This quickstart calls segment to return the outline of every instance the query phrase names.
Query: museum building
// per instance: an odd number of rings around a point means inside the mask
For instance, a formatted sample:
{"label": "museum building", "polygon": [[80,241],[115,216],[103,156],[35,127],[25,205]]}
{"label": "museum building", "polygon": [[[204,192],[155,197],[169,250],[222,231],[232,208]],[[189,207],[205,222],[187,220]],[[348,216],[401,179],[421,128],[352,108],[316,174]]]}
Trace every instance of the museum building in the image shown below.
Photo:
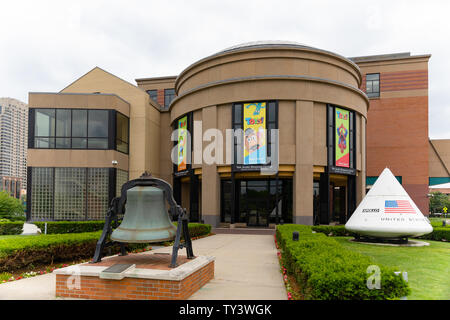
{"label": "museum building", "polygon": [[[113,197],[118,196],[123,182],[138,177],[145,171],[172,183],[176,201],[187,210],[191,221],[202,221],[215,226],[229,226],[268,227],[280,223],[320,224],[345,223],[377,176],[397,155],[378,148],[398,146],[403,153],[412,141],[425,150],[426,159],[416,158],[426,168],[418,173],[408,161],[393,171],[423,212],[428,213],[428,205],[423,199],[428,191],[428,55],[412,56],[405,54],[349,58],[324,50],[286,41],[269,41],[243,44],[229,48],[195,62],[176,76],[136,79],[137,86],[96,67],[57,93],[29,92],[27,219],[32,221],[43,220],[94,220],[103,218]],[[375,137],[381,135],[385,138],[392,131],[395,137],[397,107],[407,107],[407,103],[415,103],[414,111],[424,116],[409,133],[409,140],[405,140],[401,134],[383,145]],[[382,120],[390,107],[394,116]],[[372,159],[366,158],[373,151]]]}

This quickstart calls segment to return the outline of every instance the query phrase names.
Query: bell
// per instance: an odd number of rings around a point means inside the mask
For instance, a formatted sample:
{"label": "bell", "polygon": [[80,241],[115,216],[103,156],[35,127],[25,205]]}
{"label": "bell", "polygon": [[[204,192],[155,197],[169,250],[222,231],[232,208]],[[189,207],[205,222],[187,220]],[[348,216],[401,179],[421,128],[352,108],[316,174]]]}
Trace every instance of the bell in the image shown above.
{"label": "bell", "polygon": [[119,242],[140,243],[147,243],[169,241],[174,239],[176,234],[176,228],[170,220],[166,207],[164,195],[164,191],[158,188],[149,186],[135,186],[127,191],[127,199],[125,207],[125,214],[121,225],[112,232],[111,236],[111,240]]}

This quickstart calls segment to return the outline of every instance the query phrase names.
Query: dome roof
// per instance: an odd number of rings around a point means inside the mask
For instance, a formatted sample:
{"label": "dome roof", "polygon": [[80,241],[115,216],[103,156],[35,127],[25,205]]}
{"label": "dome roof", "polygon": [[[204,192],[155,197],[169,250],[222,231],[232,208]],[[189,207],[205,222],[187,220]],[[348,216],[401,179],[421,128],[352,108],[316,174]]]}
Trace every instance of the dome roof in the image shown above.
{"label": "dome roof", "polygon": [[233,51],[248,48],[260,47],[279,46],[285,46],[307,48],[318,49],[296,42],[292,41],[278,40],[264,40],[262,41],[255,41],[238,44],[220,51],[217,54]]}

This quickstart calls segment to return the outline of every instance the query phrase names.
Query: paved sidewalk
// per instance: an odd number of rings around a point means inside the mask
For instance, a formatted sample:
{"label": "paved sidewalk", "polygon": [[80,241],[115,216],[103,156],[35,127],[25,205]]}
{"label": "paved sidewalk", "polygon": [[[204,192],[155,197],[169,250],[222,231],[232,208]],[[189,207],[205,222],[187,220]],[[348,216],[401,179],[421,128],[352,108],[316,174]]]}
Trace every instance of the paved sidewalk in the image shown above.
{"label": "paved sidewalk", "polygon": [[[216,257],[215,266],[215,276],[212,280],[188,299],[197,300],[277,300],[288,299],[279,266],[273,236],[269,235],[225,234],[217,234],[212,236],[193,241],[194,255],[204,255]],[[50,300],[55,299],[55,274],[47,274],[41,276],[0,284],[0,300],[18,299],[33,299]],[[172,247],[165,247],[154,250],[154,252],[171,252]],[[186,254],[183,249],[179,254]]]}

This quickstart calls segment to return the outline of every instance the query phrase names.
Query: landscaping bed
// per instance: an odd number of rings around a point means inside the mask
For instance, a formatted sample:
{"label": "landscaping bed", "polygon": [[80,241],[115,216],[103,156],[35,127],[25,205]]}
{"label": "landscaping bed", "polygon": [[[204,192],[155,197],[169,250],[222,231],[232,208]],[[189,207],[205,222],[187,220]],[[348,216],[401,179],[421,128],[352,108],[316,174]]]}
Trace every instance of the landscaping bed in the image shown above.
{"label": "landscaping bed", "polygon": [[[97,232],[53,234],[30,236],[4,236],[0,237],[0,273],[5,272],[19,272],[32,266],[41,265],[51,265],[55,263],[63,263],[85,259],[91,259],[94,254],[97,242],[101,235],[101,231],[95,231]],[[205,236],[209,234],[212,226],[194,223],[188,225],[192,239]],[[127,244],[128,250],[143,249],[150,245],[144,243],[142,244]],[[119,252],[119,245],[111,247],[111,255]],[[169,246],[172,243],[164,243]]]}
{"label": "landscaping bed", "polygon": [[[410,291],[406,282],[400,277],[394,274],[396,270],[376,263],[369,257],[345,248],[335,240],[319,232],[313,233],[312,227],[300,225],[277,225],[276,239],[280,249],[280,257],[283,265],[286,269],[287,274],[294,277],[298,285],[296,294],[306,299],[321,300],[334,300],[397,299],[407,295]],[[370,274],[366,272],[368,267],[376,264],[380,269],[381,289],[368,289],[367,280]],[[293,241],[292,236],[293,231],[298,231],[300,236],[298,241]]]}

